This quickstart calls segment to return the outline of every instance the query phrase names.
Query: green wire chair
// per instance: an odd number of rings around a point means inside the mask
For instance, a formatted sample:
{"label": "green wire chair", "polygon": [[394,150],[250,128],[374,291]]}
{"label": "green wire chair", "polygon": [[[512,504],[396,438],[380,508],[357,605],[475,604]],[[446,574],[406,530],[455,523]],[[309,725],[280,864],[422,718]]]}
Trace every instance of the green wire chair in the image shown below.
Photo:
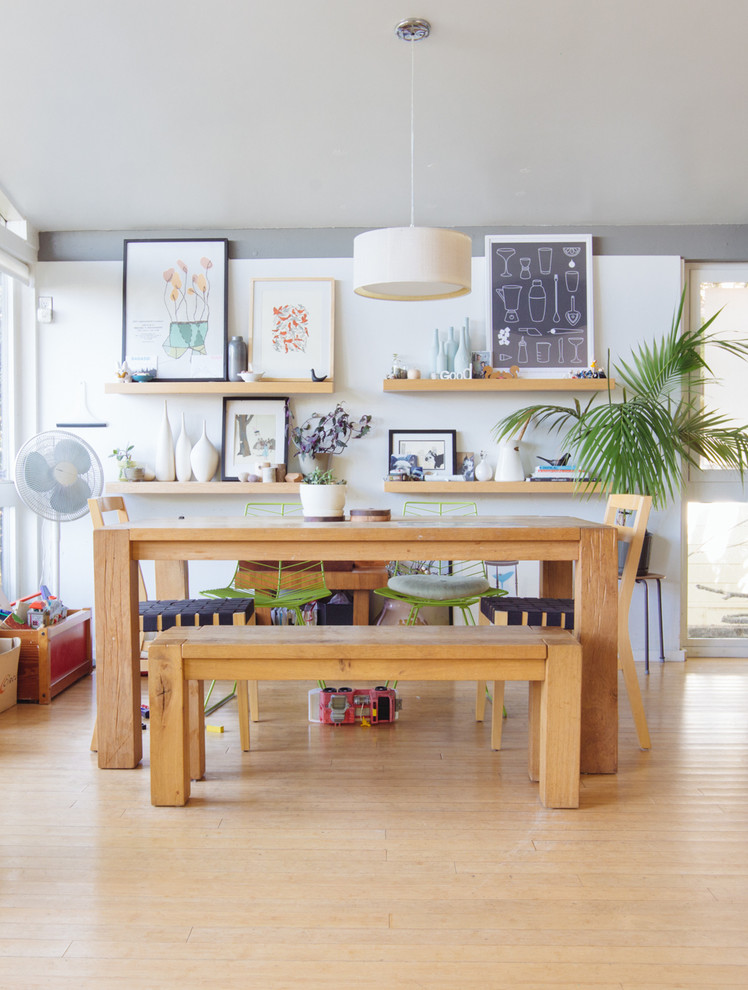
{"label": "green wire chair", "polygon": [[[256,608],[285,608],[293,612],[297,625],[304,625],[303,607],[319,599],[328,597],[330,592],[325,583],[324,568],[322,561],[238,561],[231,581],[226,587],[203,590],[201,594],[209,598],[242,598],[251,593]],[[245,516],[273,515],[281,517],[301,514],[301,503],[246,503]],[[226,697],[209,707],[208,703],[215,684],[213,680],[205,700],[205,714],[209,714],[236,695],[237,683]],[[251,707],[253,721],[258,720],[256,698]],[[256,693],[256,682],[251,682],[249,689]]]}
{"label": "green wire chair", "polygon": [[[386,587],[375,590],[375,594],[403,603],[411,608],[405,624],[414,625],[422,608],[445,606],[459,609],[465,625],[474,626],[476,621],[471,609],[485,597],[503,597],[507,592],[491,587],[488,580],[485,562],[481,561],[433,561],[393,562],[391,576]],[[447,502],[409,501],[404,504],[403,516],[477,516],[477,507],[475,502]],[[483,683],[478,686],[478,692],[487,691],[487,686]]]}

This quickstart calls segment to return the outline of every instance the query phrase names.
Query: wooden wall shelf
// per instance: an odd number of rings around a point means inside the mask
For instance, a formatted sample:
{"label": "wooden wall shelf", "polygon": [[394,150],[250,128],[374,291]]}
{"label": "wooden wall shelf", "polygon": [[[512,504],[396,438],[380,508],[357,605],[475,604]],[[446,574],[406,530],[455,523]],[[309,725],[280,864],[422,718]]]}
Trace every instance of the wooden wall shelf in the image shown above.
{"label": "wooden wall shelf", "polygon": [[[467,493],[479,494],[587,494],[591,490],[585,487],[579,487],[573,482],[562,481],[552,482],[498,482],[494,481],[480,482],[458,482],[424,481],[396,482],[389,481],[384,483],[384,491],[393,493],[414,494],[452,493],[463,495]],[[600,492],[600,486],[596,484],[591,491]]]}
{"label": "wooden wall shelf", "polygon": [[160,380],[148,382],[106,382],[104,388],[105,394],[121,394],[133,396],[164,394],[222,395],[241,396],[299,394],[332,394],[334,390],[334,382],[329,379],[319,383],[304,379],[288,379],[280,380],[270,379],[257,382],[239,382],[215,381],[203,382]]}
{"label": "wooden wall shelf", "polygon": [[546,379],[520,378],[506,379],[423,379],[384,379],[383,384],[383,392],[416,392],[420,393],[447,392],[468,392],[481,393],[486,392],[537,391],[590,392],[607,390],[608,386],[615,387],[615,379],[564,379],[560,378]]}
{"label": "wooden wall shelf", "polygon": [[272,483],[252,482],[222,482],[214,481],[205,483],[197,482],[111,482],[105,484],[105,494],[110,495],[257,495],[270,495],[298,493],[300,487],[299,483],[281,482]]}

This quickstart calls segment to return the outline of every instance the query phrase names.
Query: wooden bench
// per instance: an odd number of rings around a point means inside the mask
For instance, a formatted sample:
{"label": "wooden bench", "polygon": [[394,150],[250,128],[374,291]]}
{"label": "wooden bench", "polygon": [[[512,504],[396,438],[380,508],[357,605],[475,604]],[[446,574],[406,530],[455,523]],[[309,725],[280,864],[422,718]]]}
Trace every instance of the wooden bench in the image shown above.
{"label": "wooden bench", "polygon": [[[368,627],[344,626],[298,628],[256,627],[173,628],[154,639],[149,656],[151,800],[155,806],[182,806],[190,797],[190,779],[202,776],[205,764],[204,722],[199,698],[191,703],[187,683],[209,679],[248,680],[372,681],[529,681],[530,687],[529,779],[539,782],[540,801],[548,808],[578,808],[579,799],[581,679],[581,647],[572,634],[563,630],[484,627]],[[501,706],[494,706],[494,718],[501,719]]]}

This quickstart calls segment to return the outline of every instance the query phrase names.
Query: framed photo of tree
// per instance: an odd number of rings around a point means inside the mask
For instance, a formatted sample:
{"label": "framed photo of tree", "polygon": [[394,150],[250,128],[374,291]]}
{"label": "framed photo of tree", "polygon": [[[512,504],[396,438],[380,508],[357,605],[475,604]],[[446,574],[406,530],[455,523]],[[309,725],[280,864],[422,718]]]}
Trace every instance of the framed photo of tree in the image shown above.
{"label": "framed photo of tree", "polygon": [[223,397],[223,412],[221,477],[223,481],[238,481],[241,473],[255,473],[257,462],[287,463],[288,422],[288,398],[245,398]]}

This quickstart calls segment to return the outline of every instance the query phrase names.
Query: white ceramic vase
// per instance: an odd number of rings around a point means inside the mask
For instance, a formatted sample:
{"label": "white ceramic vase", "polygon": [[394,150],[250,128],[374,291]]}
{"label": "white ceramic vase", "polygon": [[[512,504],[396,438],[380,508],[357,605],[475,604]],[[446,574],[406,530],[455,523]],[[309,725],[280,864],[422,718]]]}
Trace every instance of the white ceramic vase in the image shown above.
{"label": "white ceramic vase", "polygon": [[344,515],[347,485],[343,484],[321,485],[312,485],[302,483],[299,487],[300,498],[304,517],[320,519],[341,519]]}
{"label": "white ceramic vase", "polygon": [[476,481],[484,482],[492,480],[493,475],[493,471],[485,455],[481,454],[481,459],[475,467],[475,475]]}
{"label": "white ceramic vase", "polygon": [[157,481],[173,482],[176,478],[174,445],[172,432],[168,416],[166,399],[164,401],[164,409],[157,442],[155,466],[155,477]]}
{"label": "white ceramic vase", "polygon": [[181,420],[181,430],[174,449],[176,479],[180,482],[190,482],[192,475],[192,469],[190,459],[192,448],[191,443],[186,431],[185,418],[184,413],[182,413]]}
{"label": "white ceramic vase", "polygon": [[200,482],[207,482],[211,481],[218,467],[220,458],[218,452],[207,436],[206,422],[204,419],[202,435],[192,449],[190,457],[191,468],[196,480]]}

